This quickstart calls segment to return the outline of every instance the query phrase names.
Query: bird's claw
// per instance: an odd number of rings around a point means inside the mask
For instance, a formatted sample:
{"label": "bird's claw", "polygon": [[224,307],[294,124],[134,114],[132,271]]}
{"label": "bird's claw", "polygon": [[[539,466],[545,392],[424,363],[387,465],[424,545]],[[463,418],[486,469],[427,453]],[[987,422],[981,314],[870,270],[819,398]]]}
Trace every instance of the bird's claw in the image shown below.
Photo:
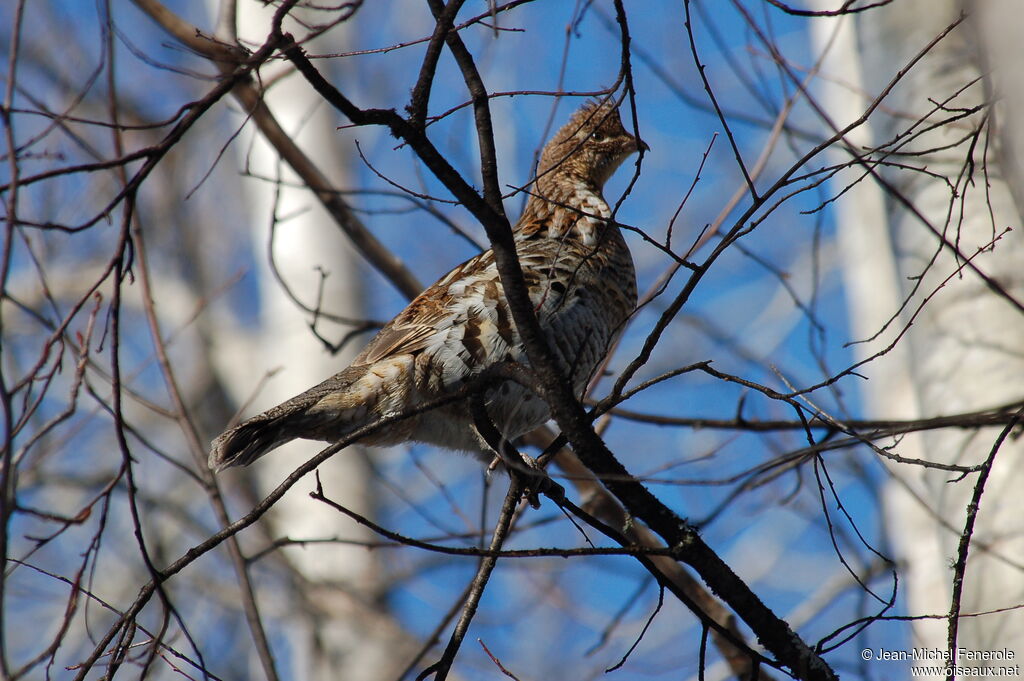
{"label": "bird's claw", "polygon": [[520,476],[520,482],[523,492],[523,496],[534,509],[540,509],[540,501],[539,496],[543,495],[557,499],[564,496],[564,487],[552,480],[545,470],[530,456],[520,453],[525,466],[517,467],[514,472]]}

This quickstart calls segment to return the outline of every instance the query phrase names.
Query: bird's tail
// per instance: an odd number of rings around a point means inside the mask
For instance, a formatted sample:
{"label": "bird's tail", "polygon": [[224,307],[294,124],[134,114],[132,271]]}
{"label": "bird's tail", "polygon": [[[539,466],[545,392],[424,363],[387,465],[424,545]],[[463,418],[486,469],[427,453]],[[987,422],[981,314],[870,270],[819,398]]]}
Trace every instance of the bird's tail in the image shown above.
{"label": "bird's tail", "polygon": [[243,422],[221,434],[213,441],[209,459],[209,467],[217,472],[229,467],[247,465],[271,450],[301,436],[301,432],[291,425],[291,414],[274,415],[270,412],[266,412]]}
{"label": "bird's tail", "polygon": [[209,459],[210,468],[218,472],[228,467],[247,465],[271,450],[292,440],[302,438],[331,441],[360,424],[352,419],[353,414],[345,408],[358,406],[346,399],[349,388],[367,370],[363,367],[351,367],[305,392],[224,432],[213,441]]}

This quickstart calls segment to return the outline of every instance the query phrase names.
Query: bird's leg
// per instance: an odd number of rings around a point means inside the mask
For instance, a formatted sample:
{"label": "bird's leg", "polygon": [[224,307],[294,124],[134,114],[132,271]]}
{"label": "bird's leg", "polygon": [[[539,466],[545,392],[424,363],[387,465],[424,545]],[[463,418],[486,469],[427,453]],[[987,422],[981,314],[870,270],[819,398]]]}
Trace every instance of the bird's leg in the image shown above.
{"label": "bird's leg", "polygon": [[496,452],[488,464],[485,470],[485,476],[489,483],[492,477],[494,472],[498,467],[501,463],[501,458]]}
{"label": "bird's leg", "polygon": [[564,496],[564,489],[550,478],[542,467],[531,457],[518,451],[507,439],[502,436],[488,415],[482,392],[470,397],[470,404],[476,430],[481,438],[495,454],[495,460],[504,463],[509,475],[521,478],[524,495],[533,508],[540,508],[539,494],[555,494],[559,497]]}

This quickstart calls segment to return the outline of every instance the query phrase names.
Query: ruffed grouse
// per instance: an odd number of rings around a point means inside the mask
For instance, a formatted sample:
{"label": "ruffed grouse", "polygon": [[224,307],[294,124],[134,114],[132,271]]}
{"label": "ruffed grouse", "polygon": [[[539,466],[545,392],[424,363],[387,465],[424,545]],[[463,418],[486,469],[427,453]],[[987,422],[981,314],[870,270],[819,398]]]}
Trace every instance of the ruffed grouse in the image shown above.
{"label": "ruffed grouse", "polygon": [[[213,442],[209,465],[216,470],[249,463],[274,448],[297,437],[334,442],[360,427],[444,395],[493,364],[503,361],[528,362],[506,302],[490,249],[460,265],[422,293],[376,335],[348,368],[305,392],[226,431]],[[541,328],[575,392],[580,395],[636,305],[636,285],[632,257],[601,193],[604,184],[625,158],[637,151],[641,143],[624,129],[614,102],[585,104],[544,148],[529,201],[514,230],[516,249]],[[462,401],[402,420],[361,439],[365,444],[388,445],[409,441],[432,443],[450,449],[471,451],[490,458],[493,454],[477,433],[469,405]],[[485,398],[488,414],[504,438],[513,439],[549,419],[548,407],[517,384],[509,382],[490,389]]]}

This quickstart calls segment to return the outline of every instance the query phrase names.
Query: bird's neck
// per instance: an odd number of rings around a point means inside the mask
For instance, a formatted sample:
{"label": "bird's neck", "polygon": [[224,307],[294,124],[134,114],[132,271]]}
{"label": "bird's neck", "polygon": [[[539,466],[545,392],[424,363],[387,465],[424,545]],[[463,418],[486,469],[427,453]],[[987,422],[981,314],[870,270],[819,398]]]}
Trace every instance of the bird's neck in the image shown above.
{"label": "bird's neck", "polygon": [[600,185],[584,179],[562,174],[543,175],[527,190],[530,194],[524,213],[534,215],[539,218],[545,218],[557,210],[562,209],[591,212],[586,206],[596,203],[605,204]]}
{"label": "bird's neck", "polygon": [[542,230],[551,238],[575,237],[586,243],[595,243],[599,235],[610,223],[611,212],[602,195],[600,186],[594,183],[564,175],[542,176],[531,190],[531,194],[519,223],[521,229],[535,231]]}

